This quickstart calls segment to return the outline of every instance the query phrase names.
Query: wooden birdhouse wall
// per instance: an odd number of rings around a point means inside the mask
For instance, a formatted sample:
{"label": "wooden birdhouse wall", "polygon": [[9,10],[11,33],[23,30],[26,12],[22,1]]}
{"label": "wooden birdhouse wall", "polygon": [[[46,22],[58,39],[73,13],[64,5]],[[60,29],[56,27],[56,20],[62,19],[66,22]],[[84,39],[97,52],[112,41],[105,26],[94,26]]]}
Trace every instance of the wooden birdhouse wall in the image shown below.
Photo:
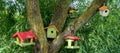
{"label": "wooden birdhouse wall", "polygon": [[56,28],[48,28],[47,31],[47,38],[55,38],[57,34],[56,30],[54,29]]}

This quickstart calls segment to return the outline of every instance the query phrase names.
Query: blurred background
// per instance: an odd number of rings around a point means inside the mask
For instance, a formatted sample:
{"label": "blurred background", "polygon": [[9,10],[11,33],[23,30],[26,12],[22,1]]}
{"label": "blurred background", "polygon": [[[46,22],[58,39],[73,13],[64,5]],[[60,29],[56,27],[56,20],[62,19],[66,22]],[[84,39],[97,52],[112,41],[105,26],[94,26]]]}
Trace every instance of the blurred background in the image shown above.
{"label": "blurred background", "polygon": [[[83,40],[79,42],[79,44],[80,48],[76,50],[69,50],[64,48],[64,46],[60,49],[59,53],[92,53],[120,53],[120,0],[108,0],[107,5],[109,7],[110,11],[109,15],[106,17],[101,17],[103,16],[99,15],[99,12],[95,14],[91,20],[84,26],[79,29],[79,30],[74,34],[83,38]],[[27,21],[26,4],[26,0],[0,0],[0,53],[32,53],[33,51],[33,46],[21,47],[15,44],[14,42],[14,38],[12,38],[12,36],[15,32],[22,31],[27,31],[31,28],[30,27]],[[49,25],[51,19],[54,12],[55,3],[56,5],[58,1],[59,0],[40,0],[40,8],[41,12],[40,12],[42,16],[44,24],[45,27]],[[73,13],[68,16],[65,27],[66,27],[66,25],[74,19],[78,17],[83,13],[86,11],[86,10],[90,5],[93,0],[73,0],[73,1],[70,6],[72,6],[78,9],[78,11]]]}

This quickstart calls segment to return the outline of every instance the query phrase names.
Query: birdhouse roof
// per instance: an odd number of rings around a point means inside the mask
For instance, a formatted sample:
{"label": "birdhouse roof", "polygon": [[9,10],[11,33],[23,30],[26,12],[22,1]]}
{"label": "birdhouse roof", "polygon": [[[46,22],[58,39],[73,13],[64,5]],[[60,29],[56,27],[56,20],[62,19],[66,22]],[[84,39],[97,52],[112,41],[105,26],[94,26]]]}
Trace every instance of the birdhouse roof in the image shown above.
{"label": "birdhouse roof", "polygon": [[76,36],[66,36],[65,39],[69,39],[76,40],[80,40],[80,38]]}
{"label": "birdhouse roof", "polygon": [[24,32],[16,32],[13,36],[14,38],[18,37],[22,43],[23,41],[24,43],[25,39],[30,39],[31,39],[31,38],[35,40],[37,39],[35,35],[32,31],[31,29],[30,31]]}
{"label": "birdhouse roof", "polygon": [[55,25],[51,25],[47,27],[44,29],[53,28],[58,32],[59,32],[57,28],[56,29]]}
{"label": "birdhouse roof", "polygon": [[103,6],[98,9],[101,11],[103,11],[109,8],[107,6]]}

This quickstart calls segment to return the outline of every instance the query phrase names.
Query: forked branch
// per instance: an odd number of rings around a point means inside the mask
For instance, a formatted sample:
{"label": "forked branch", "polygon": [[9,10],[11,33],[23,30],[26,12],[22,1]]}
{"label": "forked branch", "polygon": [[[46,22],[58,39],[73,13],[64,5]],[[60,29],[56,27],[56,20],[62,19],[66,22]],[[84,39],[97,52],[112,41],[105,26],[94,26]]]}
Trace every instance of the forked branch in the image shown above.
{"label": "forked branch", "polygon": [[80,16],[74,20],[73,19],[73,23],[72,21],[68,26],[65,30],[63,30],[65,31],[60,34],[59,35],[53,42],[51,45],[49,52],[50,53],[57,53],[62,45],[63,45],[64,41],[64,37],[67,36],[68,30],[67,29],[71,26],[75,27],[74,28],[74,32],[75,32],[86,23],[90,20],[90,17],[91,19],[93,15],[95,15],[98,9],[101,5],[104,5],[102,4],[108,0],[94,0],[90,6],[85,12],[86,13],[84,13]]}

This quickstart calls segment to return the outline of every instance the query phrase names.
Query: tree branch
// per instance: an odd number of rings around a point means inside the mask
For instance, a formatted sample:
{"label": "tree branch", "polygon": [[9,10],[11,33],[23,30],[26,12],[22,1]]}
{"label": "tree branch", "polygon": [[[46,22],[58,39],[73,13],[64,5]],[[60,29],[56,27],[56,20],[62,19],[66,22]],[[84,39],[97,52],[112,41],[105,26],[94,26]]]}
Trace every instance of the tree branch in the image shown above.
{"label": "tree branch", "polygon": [[68,9],[70,4],[72,0],[60,0],[58,3],[58,4],[55,9],[53,17],[51,21],[51,25],[55,25],[57,29],[61,32],[62,29],[66,20],[67,16]]}
{"label": "tree branch", "polygon": [[66,30],[72,26],[74,27],[74,32],[75,32],[86,23],[90,20],[90,19],[97,11],[100,6],[104,4],[103,3],[107,1],[108,0],[94,0],[91,5],[86,11],[85,13],[84,13],[76,19],[74,21],[73,19],[73,23],[72,21],[64,31],[63,33],[59,34],[59,36],[55,39],[51,45],[49,53],[57,53],[62,45],[63,45],[64,41],[64,37],[67,36],[68,30]]}
{"label": "tree branch", "polygon": [[37,52],[38,53],[48,53],[48,46],[45,32],[44,31],[44,27],[43,23],[40,12],[39,7],[39,0],[27,0],[27,18],[30,24],[33,31],[36,35],[38,39],[37,45],[39,45],[38,48],[39,48]]}

